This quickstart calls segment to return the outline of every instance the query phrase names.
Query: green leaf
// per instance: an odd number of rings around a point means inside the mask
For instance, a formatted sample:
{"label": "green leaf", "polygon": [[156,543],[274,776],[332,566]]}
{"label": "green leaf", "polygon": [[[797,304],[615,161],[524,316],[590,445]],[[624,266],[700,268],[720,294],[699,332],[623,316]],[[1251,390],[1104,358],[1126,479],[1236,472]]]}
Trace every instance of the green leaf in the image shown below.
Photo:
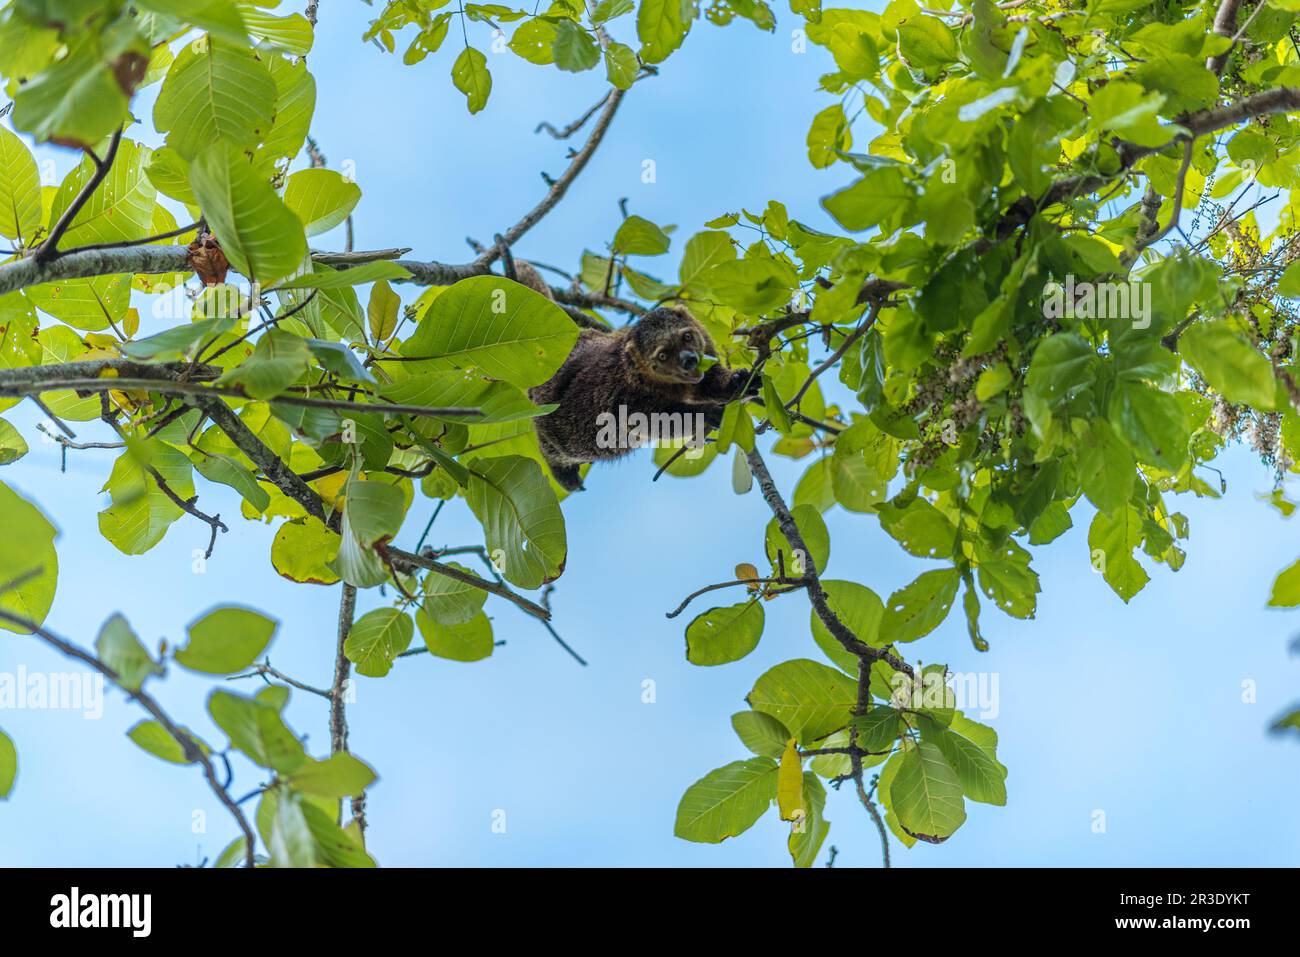
{"label": "green leaf", "polygon": [[276,87],[276,109],[272,128],[263,138],[263,149],[269,156],[293,158],[301,150],[310,127],[316,101],[316,84],[303,59],[292,61],[282,57],[271,57],[270,68]]}
{"label": "green leaf", "polygon": [[[25,296],[42,311],[78,329],[89,331],[98,331],[110,328],[111,322],[121,320],[127,309],[131,290],[130,276],[115,275],[86,279],[71,279],[29,286],[24,289]],[[99,402],[93,401],[97,410]]]}
{"label": "green leaf", "polygon": [[28,453],[28,446],[25,440],[15,427],[7,421],[0,417],[0,465],[8,465],[20,459]]}
{"label": "green leaf", "polygon": [[693,9],[686,0],[642,0],[637,14],[637,35],[642,44],[640,52],[641,59],[648,64],[659,64],[681,45],[690,27]]}
{"label": "green leaf", "polygon": [[0,126],[0,236],[29,243],[42,222],[41,187],[38,169],[34,158],[23,142],[5,127]]}
{"label": "green leaf", "polygon": [[858,731],[857,745],[867,751],[880,752],[892,749],[904,727],[900,720],[900,713],[890,706],[877,706],[872,708],[864,715],[853,717],[851,726]]}
{"label": "green leaf", "polygon": [[902,508],[891,503],[881,505],[877,510],[882,528],[898,541],[908,553],[918,557],[947,559],[951,556],[956,546],[957,530],[947,517],[924,498],[918,497]]}
{"label": "green leaf", "polygon": [[1173,472],[1187,459],[1189,432],[1183,408],[1174,395],[1139,382],[1120,381],[1111,397],[1109,407],[1109,422],[1119,435],[1128,442],[1139,460]]}
{"label": "green leaf", "polygon": [[1026,389],[1053,405],[1067,400],[1095,381],[1098,358],[1095,349],[1076,333],[1057,333],[1042,341],[1035,352],[1025,379]]}
{"label": "green leaf", "polygon": [[1132,452],[1105,420],[1098,419],[1090,423],[1088,435],[1080,440],[1078,451],[1078,468],[1082,489],[1094,506],[1103,511],[1119,510],[1129,499],[1135,478],[1135,465]]}
{"label": "green leaf", "polygon": [[1274,581],[1268,605],[1274,607],[1294,607],[1300,604],[1300,560],[1280,572]]}
{"label": "green leaf", "polygon": [[736,253],[729,233],[713,231],[705,231],[696,234],[687,241],[679,269],[680,284],[684,289],[694,287],[698,282],[713,266],[722,262],[735,261]]}
{"label": "green leaf", "polygon": [[7,800],[11,794],[17,775],[18,766],[16,749],[12,740],[0,729],[0,800]]}
{"label": "green leaf", "polygon": [[423,371],[457,368],[475,369],[524,389],[547,382],[568,356],[579,334],[576,325],[555,303],[531,289],[501,277],[483,276],[461,280],[436,298],[401,351],[405,357],[426,358],[430,361],[415,363]]}
{"label": "green leaf", "polygon": [[272,16],[250,6],[243,6],[242,11],[243,18],[249,33],[294,56],[304,56],[311,51],[313,43],[313,27],[306,17],[299,13],[294,13],[281,17]]}
{"label": "green leaf", "polygon": [[719,843],[727,838],[741,834],[755,823],[769,807],[776,796],[777,764],[771,758],[757,757],[734,762],[710,772],[687,789],[678,806],[674,828],[675,837],[699,843]]}
{"label": "green leaf", "polygon": [[640,68],[635,52],[625,44],[612,42],[604,49],[604,56],[607,78],[612,85],[619,89],[626,90],[632,87]]}
{"label": "green leaf", "polygon": [[[4,483],[0,481],[0,527],[6,532],[0,539],[0,582],[8,587],[0,597],[0,610],[20,617],[36,625],[43,623],[54,598],[58,572],[58,560],[54,545],[56,530],[39,509],[20,496]],[[0,628],[22,634],[29,633],[29,629],[0,619]],[[22,580],[22,584],[15,588],[10,584]]]}
{"label": "green leaf", "polygon": [[[457,371],[444,371],[411,376],[382,387],[380,391],[381,396],[396,403],[434,408],[458,407],[479,409],[482,414],[470,420],[475,425],[506,422],[532,418],[545,412],[547,407],[535,406],[521,389],[507,383]],[[445,421],[466,422],[464,416],[446,416]]]}
{"label": "green leaf", "polygon": [[209,37],[183,46],[163,83],[154,108],[154,123],[159,132],[167,133],[167,144],[184,159],[193,161],[202,154],[224,146],[238,150],[254,147],[271,128],[275,113],[277,92],[275,80],[262,58],[244,46]]}
{"label": "green leaf", "polygon": [[294,793],[281,790],[276,803],[276,811],[268,844],[271,860],[271,866],[287,868],[314,868],[317,864],[316,845],[305,815],[306,803]]}
{"label": "green leaf", "polygon": [[743,744],[757,756],[779,759],[783,753],[791,734],[782,723],[770,715],[751,710],[734,713],[731,720],[733,728]]}
{"label": "green leaf", "polygon": [[763,607],[756,598],[736,605],[713,608],[700,614],[687,625],[686,632],[686,658],[693,664],[704,666],[724,664],[744,657],[756,647],[762,634],[765,618]]}
{"label": "green leaf", "polygon": [[712,267],[701,277],[701,281],[717,300],[746,313],[759,314],[771,311],[789,302],[798,283],[797,273],[788,265],[775,259],[745,259],[722,262]]}
{"label": "green leaf", "polygon": [[271,560],[276,572],[295,582],[328,585],[339,582],[339,575],[328,566],[336,559],[340,545],[340,537],[317,520],[309,518],[299,522],[290,521],[281,526],[272,544]]}
{"label": "green leaf", "polygon": [[295,271],[307,256],[307,245],[302,223],[284,204],[273,188],[248,162],[240,150],[218,142],[198,154],[191,164],[190,184],[210,227],[220,242],[224,253],[238,272],[267,286]]}
{"label": "green leaf", "polygon": [[553,44],[553,54],[555,65],[564,71],[578,73],[592,68],[600,61],[601,55],[599,46],[591,35],[574,21],[560,18],[555,24],[556,34]]}
{"label": "green leaf", "polygon": [[367,308],[368,327],[375,342],[382,342],[392,336],[396,328],[401,302],[400,296],[393,292],[387,281],[381,280],[372,286]]}
{"label": "green leaf", "polygon": [[396,657],[408,648],[414,633],[414,624],[409,616],[394,608],[380,608],[366,614],[355,622],[345,642],[344,651],[347,658],[355,664],[358,673],[371,677],[382,677],[389,672]]}
{"label": "green leaf", "polygon": [[466,499],[484,529],[486,546],[494,565],[507,580],[520,587],[532,589],[554,580],[562,573],[567,555],[564,519],[551,484],[536,461],[518,455],[474,459]]}
{"label": "green leaf", "polygon": [[646,255],[659,255],[668,251],[670,243],[668,235],[657,225],[641,217],[633,215],[623,220],[613,240],[612,249],[615,253]]}
{"label": "green leaf", "polygon": [[535,18],[520,25],[515,31],[508,45],[512,51],[527,61],[540,65],[548,65],[554,62],[553,48],[557,30],[553,24],[541,18]]}
{"label": "green leaf", "polygon": [[[424,578],[423,591],[425,596],[422,606],[425,613],[434,623],[451,626],[462,624],[476,617],[486,603],[487,591],[443,574],[431,573]],[[464,566],[450,561],[447,565],[473,577],[474,572]]]}
{"label": "green leaf", "polygon": [[898,51],[910,66],[921,71],[930,79],[936,78],[950,64],[956,61],[958,55],[957,44],[949,27],[941,20],[935,17],[922,15],[909,17],[898,26]]}
{"label": "green leaf", "polygon": [[955,567],[924,572],[908,585],[892,594],[887,604],[880,630],[882,637],[889,642],[909,642],[929,634],[945,620],[954,602],[960,580],[960,571]]}
{"label": "green leaf", "polygon": [[[881,600],[870,588],[859,583],[845,580],[823,580],[822,584],[830,607],[843,624],[860,640],[867,644],[878,647],[884,643],[885,638],[880,631],[885,609]],[[825,626],[815,610],[810,610],[811,629],[814,640],[826,655],[843,669],[856,675],[857,669],[857,656],[847,651]]]}
{"label": "green leaf", "polygon": [[907,181],[902,171],[893,166],[884,166],[869,172],[857,182],[823,199],[822,205],[844,229],[856,232],[889,223],[901,223],[915,199],[915,190]]}
{"label": "green leaf", "polygon": [[128,99],[101,47],[100,32],[96,31],[78,31],[79,35],[72,36],[65,55],[19,88],[14,96],[13,122],[16,128],[31,133],[38,141],[53,141],[66,146],[93,148],[121,126],[128,113]]}
{"label": "green leaf", "polygon": [[131,691],[138,691],[148,675],[163,675],[164,668],[154,661],[137,637],[125,619],[119,614],[115,614],[102,626],[95,644],[97,657],[117,675],[118,684]]}
{"label": "green leaf", "polygon": [[[416,612],[416,623],[430,653],[438,657],[464,662],[478,661],[490,656],[494,649],[492,625],[486,614],[480,610],[466,621],[454,624],[444,624],[436,621],[422,608]],[[430,575],[441,579],[446,576]]]}
{"label": "green leaf", "polygon": [[294,788],[304,793],[335,800],[362,794],[376,779],[375,772],[364,763],[346,751],[340,751],[323,760],[312,760],[298,768],[288,779]]}
{"label": "green leaf", "polygon": [[[108,176],[96,187],[74,218],[61,243],[68,248],[89,244],[110,243],[142,239],[150,235],[157,190],[146,174],[153,151],[130,140],[123,139]],[[50,213],[50,222],[58,222],[97,172],[90,158],[84,158],[62,182],[54,197]]]}
{"label": "green leaf", "polygon": [[816,114],[807,135],[808,156],[811,165],[817,168],[825,168],[834,163],[841,153],[849,151],[852,147],[852,135],[849,123],[840,104],[835,104]]}
{"label": "green leaf", "polygon": [[287,700],[288,690],[282,687],[268,687],[252,698],[217,689],[209,696],[208,709],[213,720],[228,736],[232,747],[237,748],[258,765],[285,774],[291,774],[310,760],[301,742],[284,723],[281,712]]}
{"label": "green leaf", "polygon": [[346,486],[340,546],[333,567],[345,581],[358,587],[371,587],[388,580],[388,569],[372,549],[376,543],[391,540],[397,533],[405,516],[406,501],[400,489],[388,483],[351,478]]}
{"label": "green leaf", "polygon": [[1131,506],[1126,505],[1113,512],[1098,512],[1094,517],[1088,533],[1088,542],[1092,555],[1093,568],[1101,571],[1105,580],[1126,603],[1148,583],[1149,575],[1133,556],[1133,550],[1142,543],[1143,535],[1141,515]]}
{"label": "green leaf", "polygon": [[196,447],[190,455],[196,471],[209,480],[235,489],[248,504],[258,513],[265,512],[271,501],[269,492],[257,482],[255,471],[246,467],[233,457],[222,453],[210,453]]}
{"label": "green leaf", "polygon": [[485,106],[490,94],[492,82],[484,54],[475,48],[467,46],[461,51],[453,65],[452,76],[455,87],[466,95],[468,109],[471,114],[481,111]]}
{"label": "green leaf", "polygon": [[1231,402],[1245,404],[1262,410],[1275,409],[1276,382],[1271,363],[1260,351],[1237,336],[1224,320],[1194,323],[1178,338],[1178,351],[1205,379],[1210,386]]}
{"label": "green leaf", "polygon": [[[344,222],[354,209],[361,198],[361,190],[357,184],[336,172],[321,168],[310,168],[293,173],[288,179],[285,187],[284,200],[287,207],[296,214],[303,224],[307,235],[312,236],[323,233]],[[392,271],[394,263],[376,263],[371,266],[380,265]]]}
{"label": "green leaf", "polygon": [[1002,610],[1013,617],[1022,618],[1032,618],[1036,609],[1036,596],[1040,589],[1038,576],[1029,566],[1029,554],[1013,542],[1004,544],[1000,551],[992,554],[982,553],[978,570],[980,585],[986,595]]}
{"label": "green leaf", "polygon": [[971,800],[1001,806],[1006,804],[1005,779],[1008,771],[996,758],[994,751],[997,739],[995,731],[956,714],[950,727],[943,727],[926,715],[917,715],[923,738],[936,745],[947,763],[955,773],[965,796]]}
{"label": "green leaf", "polygon": [[241,386],[249,397],[262,400],[271,399],[283,393],[310,369],[312,354],[305,340],[293,334],[277,328],[266,330],[259,338],[252,354],[239,365],[229,370],[218,380],[220,384]]}
{"label": "green leaf", "polygon": [[247,32],[239,9],[229,0],[138,0],[137,6],[192,25],[227,40],[242,44],[247,41]]}
{"label": "green leaf", "polygon": [[189,641],[185,648],[177,650],[174,657],[178,663],[190,670],[208,674],[220,675],[231,674],[248,667],[265,651],[278,626],[278,622],[256,611],[242,607],[226,606],[212,610],[190,624],[187,629]]}
{"label": "green leaf", "polygon": [[899,768],[889,787],[890,807],[897,816],[902,827],[913,836],[931,843],[940,843],[950,837],[966,819],[961,783],[938,747],[923,740],[919,745],[906,751],[902,756]]}
{"label": "green leaf", "polygon": [[830,823],[824,819],[825,788],[815,773],[808,771],[802,776],[802,797],[803,815],[792,824],[787,844],[794,866],[798,868],[809,868],[814,866],[821,847],[830,829]]}
{"label": "green leaf", "polygon": [[796,659],[775,666],[761,676],[746,699],[751,708],[770,715],[783,723],[802,744],[812,747],[821,738],[847,725],[857,701],[857,686],[855,681],[831,667],[806,659]]}
{"label": "green leaf", "polygon": [[[167,762],[180,765],[192,763],[186,755],[185,748],[157,720],[145,720],[134,725],[127,733],[128,738],[143,750]],[[179,729],[189,736],[202,751],[207,753],[210,749],[186,728]]]}
{"label": "green leaf", "polygon": [[799,554],[789,543],[775,518],[769,521],[765,537],[765,550],[774,570],[778,570],[778,554],[781,558],[787,576],[801,577],[807,573],[809,564],[817,572],[824,573],[830,554],[829,532],[820,512],[811,505],[803,504],[792,507],[791,515],[810,554]]}

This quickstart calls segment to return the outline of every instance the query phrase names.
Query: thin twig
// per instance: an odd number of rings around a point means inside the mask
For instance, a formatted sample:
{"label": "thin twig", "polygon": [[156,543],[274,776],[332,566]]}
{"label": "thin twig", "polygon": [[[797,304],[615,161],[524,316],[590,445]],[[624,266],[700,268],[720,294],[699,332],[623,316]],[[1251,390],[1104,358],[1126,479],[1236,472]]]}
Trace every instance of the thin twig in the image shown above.
{"label": "thin twig", "polygon": [[90,178],[63,213],[33,256],[36,265],[43,267],[59,256],[58,244],[70,227],[73,221],[109,172],[115,159],[122,138],[123,130],[119,127],[112,136],[107,153],[102,161],[88,148],[86,152],[96,167]]}

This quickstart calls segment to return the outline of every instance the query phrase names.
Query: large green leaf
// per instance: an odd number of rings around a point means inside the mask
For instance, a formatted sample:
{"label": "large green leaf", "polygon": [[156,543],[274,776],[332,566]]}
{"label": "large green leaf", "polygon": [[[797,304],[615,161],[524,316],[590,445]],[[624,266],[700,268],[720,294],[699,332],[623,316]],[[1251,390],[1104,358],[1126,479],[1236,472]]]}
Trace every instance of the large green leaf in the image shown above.
{"label": "large green leaf", "polygon": [[[62,248],[142,239],[150,235],[157,190],[146,174],[152,155],[151,149],[123,138],[109,173],[90,195],[60,242]],[[51,222],[57,222],[95,174],[94,164],[86,157],[63,181],[54,197],[50,214]]]}
{"label": "large green leaf", "polygon": [[939,843],[951,836],[966,819],[961,782],[937,745],[923,741],[902,754],[899,767],[890,785],[888,803],[904,829],[915,837],[934,843]]}
{"label": "large green leaf", "polygon": [[373,549],[375,543],[388,541],[397,534],[405,515],[405,499],[400,489],[386,483],[351,478],[345,488],[345,501],[338,554],[333,564],[334,570],[347,582],[358,587],[370,587],[386,581],[390,573]]}
{"label": "large green leaf", "polygon": [[763,631],[765,616],[763,608],[758,598],[734,605],[709,609],[692,620],[686,628],[686,659],[696,665],[716,665],[738,660],[756,648]]}
{"label": "large green leaf", "polygon": [[349,660],[355,664],[358,673],[371,677],[381,677],[389,672],[396,657],[408,648],[414,633],[414,625],[410,616],[394,608],[380,608],[366,614],[354,623],[345,642],[344,651]]}
{"label": "large green leaf", "polygon": [[1273,408],[1277,385],[1270,362],[1260,351],[1237,336],[1224,321],[1194,323],[1178,340],[1178,351],[1199,372],[1214,389],[1230,401],[1265,409]]}
{"label": "large green leaf", "polygon": [[[54,598],[58,573],[58,560],[54,545],[57,532],[38,507],[27,501],[4,483],[0,481],[0,527],[5,530],[0,539],[0,600],[0,609],[39,626],[43,623]],[[28,634],[28,629],[0,619],[0,629]]]}
{"label": "large green leaf", "polygon": [[685,0],[642,0],[639,6],[637,18],[637,35],[642,44],[640,55],[644,63],[659,64],[681,45],[689,29],[693,17],[691,5]]}
{"label": "large green leaf", "polygon": [[[459,625],[471,620],[480,612],[487,598],[487,591],[443,574],[431,573],[424,578],[423,589],[425,598],[422,604],[424,612],[433,622],[443,625]],[[456,569],[468,575],[475,575],[471,570],[455,562],[447,562],[448,566]]]}
{"label": "large green leaf", "polygon": [[464,662],[478,661],[490,656],[494,650],[493,629],[487,615],[480,611],[466,621],[453,624],[444,624],[432,618],[422,607],[416,614],[416,622],[429,652],[438,657]]}
{"label": "large green leaf", "polygon": [[746,760],[733,762],[711,772],[696,782],[684,793],[677,810],[674,833],[678,838],[701,843],[718,843],[727,838],[741,834],[756,822],[771,804],[776,795],[777,763],[770,758],[757,757]]}
{"label": "large green leaf", "polygon": [[102,627],[96,640],[95,647],[98,658],[116,674],[118,684],[130,691],[138,691],[147,676],[163,674],[164,669],[153,660],[125,619],[119,614],[114,614]]}
{"label": "large green leaf", "polygon": [[857,701],[857,683],[831,667],[806,659],[796,659],[774,666],[761,676],[746,699],[751,708],[769,715],[782,722],[803,745],[815,746],[818,740],[847,725]]}
{"label": "large green leaf", "polygon": [[80,35],[72,37],[65,55],[19,88],[14,97],[13,121],[17,128],[29,132],[41,141],[55,141],[62,145],[93,148],[117,129],[127,117],[128,98],[105,55],[98,31],[80,31]]}
{"label": "large green leaf", "polygon": [[6,128],[0,125],[0,236],[29,242],[41,224],[42,217],[40,176],[34,157],[20,139]]}
{"label": "large green leaf", "polygon": [[17,754],[13,741],[0,729],[0,800],[5,800],[11,795],[16,778],[18,769]]}
{"label": "large green leaf", "polygon": [[187,646],[176,651],[175,658],[178,663],[191,670],[214,675],[230,674],[250,666],[264,651],[274,634],[278,625],[277,621],[251,609],[229,606],[214,609],[190,624],[187,629],[189,641]]}
{"label": "large green leaf", "polygon": [[567,357],[578,336],[576,324],[553,302],[531,289],[502,277],[484,276],[462,280],[436,298],[420,322],[418,328],[402,348],[403,356],[430,360],[417,364],[423,369],[480,369],[486,374],[525,389],[546,382]]}
{"label": "large green leaf", "polygon": [[169,71],[154,107],[154,122],[159,131],[168,134],[166,143],[184,158],[191,161],[220,142],[239,148],[253,147],[270,130],[276,107],[276,84],[262,57],[245,47],[209,37],[206,42],[200,41],[184,46]]}
{"label": "large green leaf", "polygon": [[902,642],[913,641],[929,633],[945,620],[953,604],[960,581],[960,571],[955,567],[924,572],[911,583],[890,596],[881,627],[881,634],[888,642]]}
{"label": "large green leaf", "polygon": [[301,742],[285,724],[281,712],[287,700],[287,689],[278,686],[266,688],[252,698],[222,690],[213,691],[208,700],[209,712],[214,721],[228,736],[231,744],[260,766],[291,775],[310,760]]}
{"label": "large green leaf", "polygon": [[307,235],[312,236],[323,233],[345,221],[361,198],[361,191],[355,182],[347,179],[337,172],[320,168],[310,168],[296,172],[289,177],[285,187],[284,200],[289,209],[296,213],[304,225]]}
{"label": "large green leaf", "polygon": [[567,553],[564,518],[550,483],[537,462],[519,455],[475,459],[465,497],[483,527],[488,551],[494,565],[508,581],[525,588],[536,588],[558,577],[563,571]]}
{"label": "large green leaf", "polygon": [[290,274],[301,265],[307,254],[307,245],[302,223],[284,204],[273,188],[249,162],[240,150],[218,141],[197,154],[190,167],[190,184],[210,227],[217,237],[232,266],[246,277],[268,285]]}

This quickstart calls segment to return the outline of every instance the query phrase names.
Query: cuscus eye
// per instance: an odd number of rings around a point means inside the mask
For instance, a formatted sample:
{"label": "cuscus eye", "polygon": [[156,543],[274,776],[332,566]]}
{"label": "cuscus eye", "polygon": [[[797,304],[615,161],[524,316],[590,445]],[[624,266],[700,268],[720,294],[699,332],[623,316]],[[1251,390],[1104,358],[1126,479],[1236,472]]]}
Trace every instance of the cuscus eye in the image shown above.
{"label": "cuscus eye", "polygon": [[661,361],[665,361],[668,359],[668,355],[667,351],[659,351],[657,358]]}
{"label": "cuscus eye", "polygon": [[688,344],[693,342],[695,338],[693,332],[688,330],[684,334],[682,338],[684,343]]}

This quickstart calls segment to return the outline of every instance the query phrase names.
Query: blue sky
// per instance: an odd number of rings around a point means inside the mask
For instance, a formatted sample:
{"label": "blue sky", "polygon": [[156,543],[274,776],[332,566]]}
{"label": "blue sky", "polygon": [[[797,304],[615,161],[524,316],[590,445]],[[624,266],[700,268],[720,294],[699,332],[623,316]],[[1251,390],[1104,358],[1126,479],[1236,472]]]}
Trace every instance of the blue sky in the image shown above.
{"label": "blue sky", "polygon": [[[382,775],[369,797],[370,849],[388,865],[786,865],[785,827],[771,814],[743,836],[715,847],[687,844],[671,836],[680,793],[708,770],[746,755],[727,720],[762,671],[789,657],[820,657],[808,633],[809,605],[798,593],[768,604],[765,636],[754,654],[728,667],[698,668],[685,663],[682,620],[663,617],[687,593],[759,558],[768,514],[757,493],[736,497],[723,464],[696,479],[652,482],[648,454],[594,469],[585,492],[566,501],[569,563],[553,599],[557,627],[592,663],[580,669],[536,623],[505,603],[488,603],[502,647],[487,661],[466,665],[423,656],[403,660],[387,679],[360,679],[351,718],[353,748]],[[894,848],[896,865],[1279,865],[1296,863],[1300,747],[1265,733],[1268,722],[1300,697],[1300,659],[1286,651],[1300,618],[1263,608],[1274,573],[1300,555],[1297,528],[1257,498],[1272,488],[1272,474],[1239,447],[1222,456],[1229,492],[1222,501],[1177,500],[1192,522],[1187,563],[1177,575],[1157,566],[1150,585],[1125,607],[1090,569],[1085,534],[1090,514],[1080,505],[1073,530],[1034,556],[1044,590],[1033,622],[984,615],[991,652],[974,653],[956,616],[907,653],[998,677],[1000,758],[1009,768],[1007,807],[968,804],[969,822],[943,847]],[[364,195],[356,220],[358,248],[410,245],[421,258],[464,261],[467,235],[488,241],[534,203],[545,189],[538,171],[561,172],[566,146],[531,131],[541,119],[566,124],[602,95],[599,75],[573,77],[489,52],[495,87],[486,112],[470,118],[448,75],[459,39],[415,68],[360,42],[368,7],[327,4],[311,63],[320,88],[314,133],[333,165],[352,160]],[[643,264],[652,274],[672,273],[683,240],[716,214],[779,199],[812,227],[831,227],[816,201],[849,179],[845,170],[813,171],[803,141],[812,114],[830,101],[815,89],[824,54],[793,54],[784,9],[775,36],[739,21],[723,31],[703,22],[657,77],[634,88],[597,156],[558,209],[519,243],[518,254],[569,267],[615,231],[622,196],[635,213],[680,227],[671,255]],[[268,558],[274,527],[234,520],[203,575],[192,573],[191,551],[206,544],[206,526],[181,520],[148,556],[123,557],[96,532],[112,452],[73,452],[62,475],[56,446],[41,443],[32,406],[4,413],[27,437],[33,452],[0,477],[38,501],[59,527],[60,588],[47,625],[86,646],[113,611],[124,613],[147,643],[182,638],[185,624],[213,605],[239,601],[282,620],[270,657],[275,666],[314,686],[328,683],[339,589],[295,585],[274,575]],[[0,724],[19,746],[21,773],[14,795],[0,810],[0,864],[175,864],[215,856],[235,832],[196,771],[162,764],[124,739],[141,711],[112,691],[100,721],[61,711],[0,711]],[[832,510],[829,577],[856,578],[886,597],[927,566],[903,553],[873,518]],[[865,814],[847,790],[827,802],[840,866],[878,866],[879,844]],[[175,670],[155,690],[175,717],[219,743],[201,704],[211,683]],[[0,671],[67,669],[61,658],[27,638],[0,638]],[[289,717],[318,755],[329,749],[324,701],[295,693]],[[463,503],[452,503],[435,524],[432,545],[478,543],[482,534]],[[237,516],[233,493],[201,483],[201,507]],[[398,542],[412,547],[433,508],[426,500],[414,505]],[[787,494],[806,464],[768,457]],[[251,766],[238,764],[238,794],[259,783]],[[643,160],[656,161],[657,182],[641,182]],[[488,46],[487,27],[469,24],[477,46]],[[1256,683],[1257,703],[1242,703],[1245,681]],[[61,176],[75,156],[52,150]],[[382,603],[374,591],[361,596],[361,612]],[[642,703],[645,681],[654,681],[655,703]],[[195,812],[206,814],[206,833],[195,833]],[[1107,830],[1093,833],[1099,809]]]}

